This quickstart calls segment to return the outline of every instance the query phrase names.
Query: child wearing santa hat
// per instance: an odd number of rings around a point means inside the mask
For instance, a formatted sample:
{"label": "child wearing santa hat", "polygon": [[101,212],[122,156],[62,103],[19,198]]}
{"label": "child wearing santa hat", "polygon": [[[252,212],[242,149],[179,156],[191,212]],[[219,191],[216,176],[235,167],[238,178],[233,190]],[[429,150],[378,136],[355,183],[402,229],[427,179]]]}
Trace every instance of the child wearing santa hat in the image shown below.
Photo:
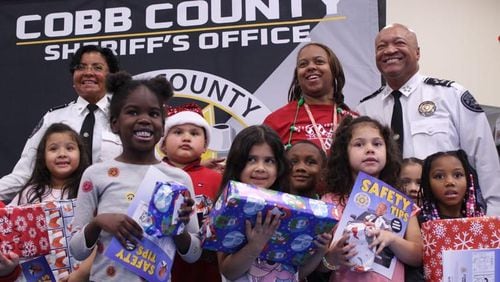
{"label": "child wearing santa hat", "polygon": [[[200,164],[202,154],[206,151],[210,140],[210,126],[203,116],[201,108],[197,105],[192,103],[176,107],[168,107],[165,125],[165,138],[160,141],[161,151],[165,154],[164,161],[185,171],[190,175],[196,196],[204,195],[214,203],[223,175]],[[204,251],[202,257],[195,264],[188,264],[181,259],[175,259],[172,274],[172,281],[221,281],[216,258],[215,253]]]}

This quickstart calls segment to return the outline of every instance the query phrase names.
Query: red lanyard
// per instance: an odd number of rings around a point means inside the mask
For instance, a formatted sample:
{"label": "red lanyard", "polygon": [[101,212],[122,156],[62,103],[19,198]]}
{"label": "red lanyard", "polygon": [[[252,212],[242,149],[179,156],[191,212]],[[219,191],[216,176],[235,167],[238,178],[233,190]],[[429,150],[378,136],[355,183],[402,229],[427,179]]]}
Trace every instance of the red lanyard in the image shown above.
{"label": "red lanyard", "polygon": [[[325,142],[321,134],[320,133],[318,126],[312,114],[308,105],[308,104],[304,103],[304,106],[307,114],[313,126],[313,128],[319,140],[323,150],[324,150],[326,153],[328,148],[326,148]],[[335,102],[333,106],[332,122],[333,122],[332,126],[330,130],[332,133],[336,130],[338,122],[337,119],[337,107]]]}

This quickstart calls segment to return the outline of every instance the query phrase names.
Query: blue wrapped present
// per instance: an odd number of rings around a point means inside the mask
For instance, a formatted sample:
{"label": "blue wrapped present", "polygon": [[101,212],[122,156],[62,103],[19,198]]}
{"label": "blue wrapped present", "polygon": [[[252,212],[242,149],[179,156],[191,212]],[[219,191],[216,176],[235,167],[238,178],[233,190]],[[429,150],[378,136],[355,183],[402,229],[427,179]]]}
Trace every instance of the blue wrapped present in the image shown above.
{"label": "blue wrapped present", "polygon": [[175,182],[157,182],[149,204],[148,211],[150,219],[145,227],[145,232],[150,235],[155,236],[158,238],[177,235],[182,233],[185,227],[184,223],[178,221],[178,212],[181,206],[184,202],[185,197],[189,195],[189,190],[184,186]]}
{"label": "blue wrapped present", "polygon": [[228,253],[236,252],[244,246],[247,242],[245,234],[245,221],[250,219],[253,227],[259,210],[265,216],[269,210],[275,213],[280,213],[281,224],[260,255],[260,258],[286,264],[300,265],[314,253],[316,247],[313,242],[314,238],[320,234],[331,231],[339,219],[334,216],[338,213],[335,206],[322,201],[257,187],[235,181],[231,181],[217,201],[210,213],[201,230],[203,248]]}

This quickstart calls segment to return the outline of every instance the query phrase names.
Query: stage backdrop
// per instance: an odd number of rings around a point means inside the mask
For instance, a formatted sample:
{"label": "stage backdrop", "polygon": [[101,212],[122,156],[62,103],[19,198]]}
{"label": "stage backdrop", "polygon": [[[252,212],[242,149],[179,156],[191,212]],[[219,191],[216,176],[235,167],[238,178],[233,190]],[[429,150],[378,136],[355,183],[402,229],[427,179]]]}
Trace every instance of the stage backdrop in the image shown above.
{"label": "stage backdrop", "polygon": [[167,76],[175,88],[174,105],[192,100],[203,107],[205,117],[214,127],[214,138],[209,147],[220,155],[226,153],[235,134],[245,126],[259,123],[272,111],[285,104],[295,64],[297,51],[304,42],[321,42],[331,47],[340,59],[346,72],[347,84],[344,91],[348,105],[355,106],[360,99],[376,90],[380,84],[380,77],[374,63],[374,39],[379,27],[379,3],[386,3],[380,0],[238,0],[162,1],[98,1],[88,0],[52,1],[0,0],[1,57],[0,62],[2,104],[0,130],[3,134],[0,140],[0,175],[6,175],[16,163],[27,138],[44,113],[52,107],[70,102],[76,98],[68,66],[71,55],[83,44],[97,44],[113,49],[119,57],[122,68],[139,77],[161,74]]}

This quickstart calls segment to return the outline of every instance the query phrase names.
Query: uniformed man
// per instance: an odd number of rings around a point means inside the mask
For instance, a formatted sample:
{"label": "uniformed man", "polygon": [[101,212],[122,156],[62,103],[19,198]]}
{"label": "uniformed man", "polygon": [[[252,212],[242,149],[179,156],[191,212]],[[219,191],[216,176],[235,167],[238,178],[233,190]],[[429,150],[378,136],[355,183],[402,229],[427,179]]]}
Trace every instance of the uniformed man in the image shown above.
{"label": "uniformed man", "polygon": [[[435,152],[463,149],[468,155],[470,161],[477,171],[482,192],[487,205],[487,214],[500,216],[500,164],[490,126],[484,113],[471,94],[460,85],[452,81],[437,79],[418,74],[420,53],[416,34],[405,26],[400,24],[394,24],[386,27],[380,31],[375,40],[376,56],[376,63],[387,84],[371,95],[363,99],[358,106],[358,112],[363,115],[367,115],[377,119],[384,123],[394,125],[396,120],[395,132],[399,134],[403,152],[403,157],[416,157],[422,159]],[[398,117],[402,123],[402,132],[398,132],[397,127]],[[397,90],[402,94],[393,94]],[[401,108],[397,108],[398,100]],[[397,117],[398,111],[401,116]]]}
{"label": "uniformed man", "polygon": [[[9,201],[16,195],[27,182],[32,175],[38,145],[47,128],[53,123],[62,122],[68,125],[76,131],[81,133],[84,139],[92,135],[91,156],[93,162],[98,162],[115,157],[121,152],[121,140],[110,130],[108,110],[110,97],[106,93],[105,80],[107,73],[113,73],[119,70],[118,62],[111,50],[92,45],[88,45],[80,48],[75,54],[70,64],[70,71],[73,77],[73,86],[78,95],[76,100],[66,105],[53,108],[45,114],[25,144],[21,157],[11,173],[0,179],[0,200]],[[88,104],[95,105],[94,115],[92,124],[93,132],[80,132],[89,111]]]}

